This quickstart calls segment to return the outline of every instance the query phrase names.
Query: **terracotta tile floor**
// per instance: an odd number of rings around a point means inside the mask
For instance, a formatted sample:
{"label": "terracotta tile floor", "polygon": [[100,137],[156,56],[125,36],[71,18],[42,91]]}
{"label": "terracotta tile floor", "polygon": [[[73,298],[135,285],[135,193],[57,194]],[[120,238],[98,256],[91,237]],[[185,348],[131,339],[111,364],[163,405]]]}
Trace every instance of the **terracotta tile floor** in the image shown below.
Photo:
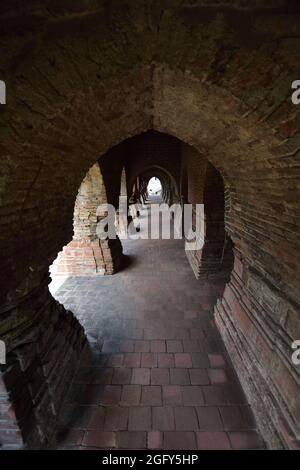
{"label": "terracotta tile floor", "polygon": [[238,449],[261,448],[264,444],[256,429],[254,418],[227,355],[213,320],[212,308],[221,290],[220,282],[197,281],[187,261],[181,240],[139,240],[122,242],[129,262],[127,268],[114,276],[98,277],[68,278],[55,294],[57,299],[74,312],[84,327],[89,341],[89,350],[82,361],[73,384],[62,408],[57,431],[52,448],[98,449],[106,448],[139,449]]}

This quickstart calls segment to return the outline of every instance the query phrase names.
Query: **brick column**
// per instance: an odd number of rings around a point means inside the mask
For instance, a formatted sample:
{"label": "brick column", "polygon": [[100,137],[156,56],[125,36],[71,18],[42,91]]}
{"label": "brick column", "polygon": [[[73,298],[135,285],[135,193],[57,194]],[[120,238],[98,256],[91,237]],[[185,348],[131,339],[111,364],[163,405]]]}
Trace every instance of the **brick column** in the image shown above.
{"label": "brick column", "polygon": [[[96,213],[98,205],[107,203],[106,192],[98,162],[89,171],[83,181],[79,189],[75,204],[74,215],[74,233],[73,240],[62,249],[53,265],[52,272],[56,275],[61,275],[84,276],[110,274],[114,273],[119,267],[122,250],[121,242],[117,239],[108,240],[99,240],[96,233],[96,228],[99,221]],[[107,213],[103,212],[103,218]]]}
{"label": "brick column", "polygon": [[[198,198],[198,203],[204,202],[205,220],[205,237],[203,249],[198,250],[192,250],[186,251],[187,256],[193,270],[197,278],[221,278],[228,277],[233,265],[232,243],[225,231],[225,199],[223,179],[217,170],[211,164],[207,163],[203,168],[200,174],[202,178],[202,185],[198,183],[199,187],[197,196]],[[195,222],[196,212],[195,207],[193,207],[193,227],[195,227]],[[193,199],[196,197],[192,194]]]}
{"label": "brick column", "polygon": [[299,313],[294,305],[273,286],[243,258],[240,252],[235,249],[235,261],[230,281],[226,286],[223,297],[219,299],[215,308],[215,319],[245,392],[255,414],[260,430],[269,446],[274,449],[282,448],[299,449],[300,445],[300,397],[299,393],[300,381],[299,366],[294,365],[291,360],[292,350],[291,345],[294,340],[299,338],[298,333],[300,329]]}

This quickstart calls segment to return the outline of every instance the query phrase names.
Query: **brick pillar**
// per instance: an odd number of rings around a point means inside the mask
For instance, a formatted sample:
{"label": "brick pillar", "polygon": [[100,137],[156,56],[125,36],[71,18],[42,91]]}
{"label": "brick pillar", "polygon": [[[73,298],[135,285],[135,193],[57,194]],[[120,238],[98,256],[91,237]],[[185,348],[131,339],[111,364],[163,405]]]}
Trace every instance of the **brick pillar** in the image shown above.
{"label": "brick pillar", "polygon": [[[74,234],[73,239],[59,254],[52,268],[52,273],[56,275],[60,275],[64,276],[69,275],[75,276],[112,274],[119,268],[122,251],[122,247],[119,240],[99,240],[96,233],[96,228],[99,221],[96,213],[99,205],[107,202],[106,192],[98,162],[89,170],[79,189],[75,204],[74,215]],[[107,214],[103,211],[103,218]]]}
{"label": "brick pillar", "polygon": [[[205,214],[205,236],[203,249],[197,250],[186,251],[188,259],[197,278],[210,278],[227,277],[232,269],[233,263],[232,243],[225,231],[225,201],[223,180],[220,174],[212,165],[208,164],[206,170],[203,191],[203,200],[199,199],[198,203],[203,201]],[[195,207],[193,207],[193,227],[195,227],[195,222],[196,212]]]}

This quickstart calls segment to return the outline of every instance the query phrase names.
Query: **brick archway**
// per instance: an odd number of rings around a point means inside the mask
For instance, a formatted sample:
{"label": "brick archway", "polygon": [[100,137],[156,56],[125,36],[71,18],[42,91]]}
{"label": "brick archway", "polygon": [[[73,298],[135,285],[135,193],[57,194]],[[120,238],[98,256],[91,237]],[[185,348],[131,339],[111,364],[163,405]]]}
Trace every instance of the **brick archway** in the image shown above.
{"label": "brick archway", "polygon": [[162,184],[162,199],[170,204],[179,200],[179,194],[176,182],[174,178],[168,171],[161,167],[156,165],[144,169],[142,173],[138,175],[140,183],[140,190],[144,197],[144,199],[147,191],[147,186],[151,178],[155,177],[159,178]]}
{"label": "brick archway", "polygon": [[[292,205],[289,188],[282,185],[274,197],[266,191],[263,179],[257,177],[258,171],[267,176],[271,169],[276,176],[292,167],[296,160],[296,152],[286,150],[286,146],[276,137],[268,123],[258,122],[258,118],[249,108],[227,91],[209,83],[203,83],[191,73],[172,70],[168,66],[154,64],[151,68],[138,68],[128,73],[126,77],[100,81],[95,88],[89,87],[69,96],[64,107],[56,106],[51,123],[40,115],[34,121],[34,129],[23,126],[18,136],[6,130],[5,152],[19,155],[16,175],[6,175],[4,201],[9,206],[13,201],[16,219],[6,230],[3,245],[8,256],[2,270],[3,299],[2,311],[7,321],[2,324],[1,337],[7,342],[8,364],[3,370],[2,379],[9,392],[6,397],[8,421],[18,433],[14,416],[15,412],[24,441],[30,446],[45,444],[55,422],[62,396],[74,374],[84,341],[81,329],[73,317],[54,301],[48,292],[48,267],[58,252],[69,239],[72,229],[73,202],[80,182],[92,164],[111,147],[128,137],[149,129],[168,133],[186,142],[208,158],[224,178],[231,206],[225,217],[225,226],[235,245],[234,272],[215,313],[219,327],[265,436],[271,447],[293,446],[299,432],[298,407],[299,372],[289,368],[289,344],[297,329],[291,329],[292,324],[298,325],[297,309],[299,276],[293,260],[298,257],[294,237],[290,233],[283,208],[278,203],[278,197]],[[20,200],[16,191],[16,179],[21,190],[23,178],[29,169],[34,176]],[[269,217],[268,229],[261,233],[260,221]],[[28,109],[20,119],[23,124],[32,117]],[[258,217],[253,220],[253,198],[258,196],[255,209]],[[14,114],[8,109],[6,119],[13,123]],[[32,143],[30,149],[23,145],[23,136]],[[20,389],[25,406],[20,409]],[[283,251],[282,259],[277,258],[279,246]],[[245,176],[253,184],[245,186]],[[263,394],[266,398],[263,403],[260,398]],[[282,339],[278,342],[278,330]],[[243,166],[248,168],[247,177]],[[18,379],[10,381],[11,375]],[[44,191],[45,180],[48,190]]]}

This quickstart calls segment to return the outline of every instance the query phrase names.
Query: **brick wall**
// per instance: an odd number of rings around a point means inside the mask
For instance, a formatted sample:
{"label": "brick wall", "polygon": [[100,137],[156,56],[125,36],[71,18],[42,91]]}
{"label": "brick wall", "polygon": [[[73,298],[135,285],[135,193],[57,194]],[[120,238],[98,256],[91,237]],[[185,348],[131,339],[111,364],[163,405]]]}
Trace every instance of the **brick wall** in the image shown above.
{"label": "brick wall", "polygon": [[[187,202],[194,204],[199,203],[203,203],[203,198],[204,186],[206,170],[208,162],[206,158],[200,155],[198,151],[193,147],[182,142],[181,145],[181,193],[187,192]],[[184,178],[186,178],[186,183],[187,189],[184,189]]]}
{"label": "brick wall", "polygon": [[81,326],[70,311],[66,311],[62,305],[55,301],[49,292],[47,281],[37,287],[32,294],[2,314],[1,327],[1,337],[6,343],[8,352],[6,365],[1,366],[1,380],[0,384],[1,408],[0,437],[2,449],[16,449],[25,447],[40,448],[47,446],[56,423],[63,400],[72,380],[73,374],[77,371],[86,340]]}
{"label": "brick wall", "polygon": [[231,271],[233,262],[232,243],[225,231],[225,196],[223,179],[219,172],[211,165],[205,156],[201,155],[192,147],[182,143],[181,148],[181,186],[182,202],[193,204],[193,229],[195,232],[196,226],[196,204],[204,204],[205,227],[204,238],[204,245],[202,249],[186,251],[187,257],[197,278],[221,278],[226,279]]}
{"label": "brick wall", "polygon": [[[47,410],[58,405],[59,399],[47,393],[60,379],[66,388],[75,369],[75,361],[64,362],[65,352],[56,341],[56,335],[48,333],[49,320],[58,325],[67,323],[59,339],[69,353],[79,354],[81,350],[80,327],[48,297],[44,308],[48,267],[61,249],[71,239],[74,203],[79,186],[90,167],[112,147],[124,140],[151,129],[172,135],[192,146],[220,172],[225,184],[225,227],[234,245],[235,263],[231,279],[215,311],[216,320],[269,447],[299,447],[300,369],[291,363],[291,342],[299,337],[300,272],[299,245],[299,108],[291,103],[291,81],[299,78],[299,5],[295,2],[271,0],[266,8],[259,8],[260,2],[245,7],[245,2],[227,0],[227,8],[217,2],[209,7],[201,0],[193,5],[172,3],[162,6],[159,1],[151,8],[136,8],[134,2],[87,4],[81,7],[62,0],[53,10],[45,8],[42,2],[25,2],[16,9],[15,2],[2,1],[0,23],[2,48],[0,68],[7,86],[7,105],[0,110],[1,195],[1,265],[0,274],[1,315],[0,338],[16,338],[8,343],[8,360],[17,362],[20,378],[15,394],[6,396],[17,411],[18,425],[30,446],[42,440],[30,438],[39,429],[39,436],[46,436],[50,429]],[[35,421],[19,409],[24,396],[34,396],[26,370],[39,358],[45,367],[47,355],[55,362],[65,364],[46,376],[30,371],[37,383],[42,376],[39,395],[29,400]],[[23,351],[23,325],[32,333],[32,349],[36,345],[45,353],[37,356],[33,350]],[[0,434],[4,441],[8,427],[6,423]],[[35,334],[38,327],[43,333],[41,340]],[[7,391],[13,385],[6,381]],[[26,357],[28,366],[21,366]]]}

